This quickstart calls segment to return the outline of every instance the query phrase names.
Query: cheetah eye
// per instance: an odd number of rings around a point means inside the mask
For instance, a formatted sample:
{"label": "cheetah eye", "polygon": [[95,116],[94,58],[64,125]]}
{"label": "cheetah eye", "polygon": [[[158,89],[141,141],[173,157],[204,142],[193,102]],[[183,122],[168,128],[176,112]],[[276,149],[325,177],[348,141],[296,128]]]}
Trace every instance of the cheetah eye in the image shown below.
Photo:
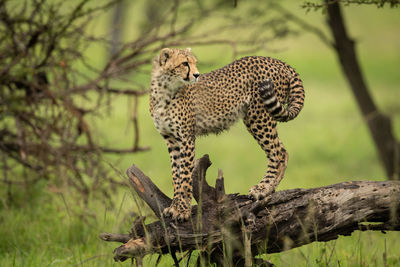
{"label": "cheetah eye", "polygon": [[189,63],[187,62],[183,62],[182,65],[186,67],[190,66],[189,65]]}

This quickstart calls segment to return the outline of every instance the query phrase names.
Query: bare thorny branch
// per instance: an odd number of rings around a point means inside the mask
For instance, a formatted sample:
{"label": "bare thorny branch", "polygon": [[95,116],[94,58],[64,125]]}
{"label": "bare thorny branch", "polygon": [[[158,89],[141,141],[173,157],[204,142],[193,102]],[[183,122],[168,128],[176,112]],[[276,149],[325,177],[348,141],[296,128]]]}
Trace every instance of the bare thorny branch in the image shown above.
{"label": "bare thorny branch", "polygon": [[[0,150],[4,156],[0,164],[6,175],[1,181],[8,185],[29,187],[42,179],[46,179],[50,186],[61,187],[66,184],[69,189],[83,194],[83,202],[87,202],[90,192],[99,192],[103,195],[109,195],[107,183],[116,184],[103,160],[103,153],[123,154],[144,151],[150,148],[140,146],[140,133],[138,119],[138,98],[148,93],[147,86],[140,81],[149,74],[149,67],[156,53],[163,47],[174,46],[192,46],[219,45],[231,47],[233,57],[259,49],[264,49],[268,41],[288,33],[285,28],[276,26],[281,22],[259,15],[264,19],[251,22],[240,19],[237,10],[224,10],[226,16],[222,21],[212,27],[203,28],[201,23],[213,16],[220,18],[222,12],[218,4],[205,6],[196,1],[190,2],[174,1],[167,4],[165,8],[159,8],[160,3],[151,0],[148,5],[153,15],[134,40],[126,42],[115,42],[107,36],[96,35],[89,30],[94,18],[103,14],[116,3],[124,4],[117,0],[96,2],[83,0],[73,4],[69,2],[41,0],[21,2],[5,0],[0,2],[0,59],[2,63],[0,67]],[[95,117],[104,116],[104,108],[111,110],[112,99],[126,97],[133,103],[129,121],[133,129],[132,146],[123,148],[107,147],[98,137],[97,131],[92,122]],[[112,55],[102,64],[94,65],[87,52],[92,45],[110,46],[116,45]],[[272,29],[272,33],[262,34],[256,28],[249,32],[250,25]],[[34,175],[20,180],[20,170],[34,170]],[[238,32],[245,33],[237,38],[231,38]],[[191,10],[191,16],[183,16],[187,10]]]}
{"label": "bare thorny branch", "polygon": [[[112,181],[102,161],[102,153],[130,153],[144,151],[149,148],[139,146],[139,127],[137,121],[137,111],[138,98],[147,92],[142,86],[137,86],[119,89],[121,83],[115,83],[111,86],[112,80],[123,79],[125,74],[131,74],[150,62],[152,55],[142,50],[158,42],[160,38],[155,38],[132,49],[133,43],[124,45],[102,71],[91,67],[84,55],[85,48],[96,42],[103,42],[107,45],[106,39],[96,38],[86,33],[85,28],[96,14],[103,12],[117,1],[109,1],[102,5],[92,7],[88,1],[81,1],[64,13],[59,11],[58,5],[63,4],[44,0],[28,3],[17,3],[10,1],[0,1],[0,56],[3,63],[0,67],[0,93],[1,113],[0,148],[3,160],[0,164],[5,175],[1,181],[9,185],[22,185],[27,187],[41,179],[46,179],[57,185],[62,181],[79,193],[84,196],[84,202],[88,200],[89,192],[108,190],[105,181]],[[120,95],[133,99],[134,106],[131,120],[134,135],[132,147],[119,149],[102,145],[94,133],[90,120],[99,113],[99,109],[108,104],[107,100],[112,95]],[[18,179],[18,173],[22,168],[35,171],[35,175],[24,179]],[[92,181],[87,181],[86,176],[93,177]],[[98,182],[98,177],[102,177],[102,183]],[[79,64],[83,65],[87,70],[82,69]]]}
{"label": "bare thorny branch", "polygon": [[374,5],[380,8],[384,7],[386,4],[393,8],[394,7],[398,7],[400,3],[400,1],[398,0],[329,0],[331,1],[319,2],[318,3],[312,2],[304,2],[301,6],[307,10],[317,10],[322,8],[326,8],[328,5],[336,3],[340,3],[344,5]]}

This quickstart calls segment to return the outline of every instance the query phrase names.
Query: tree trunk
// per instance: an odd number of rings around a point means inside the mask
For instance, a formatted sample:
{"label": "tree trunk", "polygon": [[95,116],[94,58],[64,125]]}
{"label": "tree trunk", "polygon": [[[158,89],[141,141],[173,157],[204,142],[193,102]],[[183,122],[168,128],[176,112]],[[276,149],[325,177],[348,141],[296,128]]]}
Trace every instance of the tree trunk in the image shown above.
{"label": "tree trunk", "polygon": [[141,259],[144,255],[154,253],[164,254],[171,253],[177,266],[178,262],[174,252],[200,250],[199,262],[208,258],[209,263],[215,263],[220,266],[250,266],[253,261],[257,261],[253,256],[266,253],[274,253],[311,243],[315,241],[326,241],[337,239],[339,235],[349,235],[356,230],[400,230],[400,181],[374,182],[348,182],[312,189],[297,189],[275,192],[266,200],[253,202],[247,195],[230,194],[226,195],[224,191],[224,180],[220,171],[214,188],[208,185],[205,178],[207,168],[212,164],[206,155],[197,161],[193,172],[194,196],[199,205],[192,208],[192,219],[184,223],[178,223],[168,218],[162,218],[162,210],[170,205],[171,200],[165,195],[135,166],[130,167],[127,172],[131,184],[140,197],[149,205],[159,220],[149,224],[144,223],[145,218],[137,218],[129,234],[114,234],[106,233],[100,234],[100,238],[106,241],[115,241],[125,243],[114,250],[114,260],[123,261],[129,258]]}
{"label": "tree trunk", "polygon": [[400,177],[400,144],[394,137],[390,118],[380,112],[377,108],[371,97],[359,65],[355,49],[355,42],[348,36],[339,3],[336,1],[326,1],[327,7],[328,24],[334,38],[336,51],[341,64],[342,70],[348,81],[361,111],[364,119],[367,123],[369,129],[378,151],[386,173],[389,179],[398,180]]}

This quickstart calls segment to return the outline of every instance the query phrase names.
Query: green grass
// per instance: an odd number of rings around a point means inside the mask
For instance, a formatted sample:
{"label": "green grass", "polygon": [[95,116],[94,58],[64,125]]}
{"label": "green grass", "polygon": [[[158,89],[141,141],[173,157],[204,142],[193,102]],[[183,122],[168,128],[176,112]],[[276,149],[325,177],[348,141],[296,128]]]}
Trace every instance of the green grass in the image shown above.
{"label": "green grass", "polygon": [[[298,38],[275,44],[286,49],[268,55],[282,59],[296,68],[301,75],[306,89],[306,100],[304,109],[295,121],[279,125],[279,134],[290,155],[289,165],[284,179],[278,189],[282,190],[297,187],[309,188],[352,180],[385,180],[384,174],[368,131],[340,70],[334,53],[319,42],[314,36],[308,34]],[[101,232],[127,232],[132,219],[131,212],[138,212],[128,187],[115,193],[115,207],[111,208],[97,200],[91,201],[87,211],[75,206],[71,196],[52,192],[42,183],[33,190],[29,198],[24,197],[25,192],[18,192],[17,205],[7,206],[5,198],[1,198],[0,213],[0,266],[130,266],[129,262],[116,264],[112,259],[112,252],[117,244],[103,242],[96,236]],[[345,10],[351,33],[359,42],[358,49],[363,69],[372,94],[380,109],[393,117],[395,135],[400,139],[400,91],[398,87],[399,79],[400,54],[398,50],[400,43],[398,10],[366,8],[357,9],[353,7]],[[337,240],[326,243],[315,243],[281,253],[262,256],[280,266],[400,266],[399,244],[400,233],[358,232],[349,237],[341,237]],[[224,171],[227,193],[239,192],[245,195],[249,188],[260,180],[266,169],[266,159],[264,153],[248,133],[240,121],[230,131],[217,136],[202,137],[197,140],[197,156],[209,153],[213,164],[208,173],[210,183],[215,182],[218,167]],[[151,145],[151,151],[119,157],[110,156],[106,159],[123,172],[133,163],[139,166],[168,195],[172,195],[169,158],[164,142],[154,127],[148,111],[148,95],[139,100],[140,145]],[[124,147],[131,143],[132,129],[127,127],[129,110],[133,104],[115,96],[110,114],[94,121],[93,125],[98,131],[97,137],[105,144]],[[203,59],[216,61],[214,66],[200,64],[202,73],[230,62],[229,56],[219,58],[225,48],[193,48],[201,63]],[[154,266],[157,256],[146,256],[145,266]],[[310,22],[322,21],[321,14],[309,13]],[[159,266],[171,266],[173,261],[166,255]],[[144,208],[143,213],[153,218],[149,210]],[[302,15],[305,11],[293,9]],[[92,214],[82,217],[77,214]],[[117,179],[124,180],[116,174]],[[4,188],[0,188],[3,196]]]}

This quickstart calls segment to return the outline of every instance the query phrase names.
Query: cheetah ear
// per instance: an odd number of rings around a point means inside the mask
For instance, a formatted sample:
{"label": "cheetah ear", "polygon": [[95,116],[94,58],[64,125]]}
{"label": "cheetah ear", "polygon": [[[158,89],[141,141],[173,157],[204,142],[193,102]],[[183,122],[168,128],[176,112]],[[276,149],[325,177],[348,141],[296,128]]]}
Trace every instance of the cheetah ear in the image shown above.
{"label": "cheetah ear", "polygon": [[168,48],[164,48],[163,50],[162,48],[159,58],[160,66],[165,64],[170,56],[171,51],[172,50]]}
{"label": "cheetah ear", "polygon": [[186,52],[191,53],[192,52],[191,48],[186,48]]}

